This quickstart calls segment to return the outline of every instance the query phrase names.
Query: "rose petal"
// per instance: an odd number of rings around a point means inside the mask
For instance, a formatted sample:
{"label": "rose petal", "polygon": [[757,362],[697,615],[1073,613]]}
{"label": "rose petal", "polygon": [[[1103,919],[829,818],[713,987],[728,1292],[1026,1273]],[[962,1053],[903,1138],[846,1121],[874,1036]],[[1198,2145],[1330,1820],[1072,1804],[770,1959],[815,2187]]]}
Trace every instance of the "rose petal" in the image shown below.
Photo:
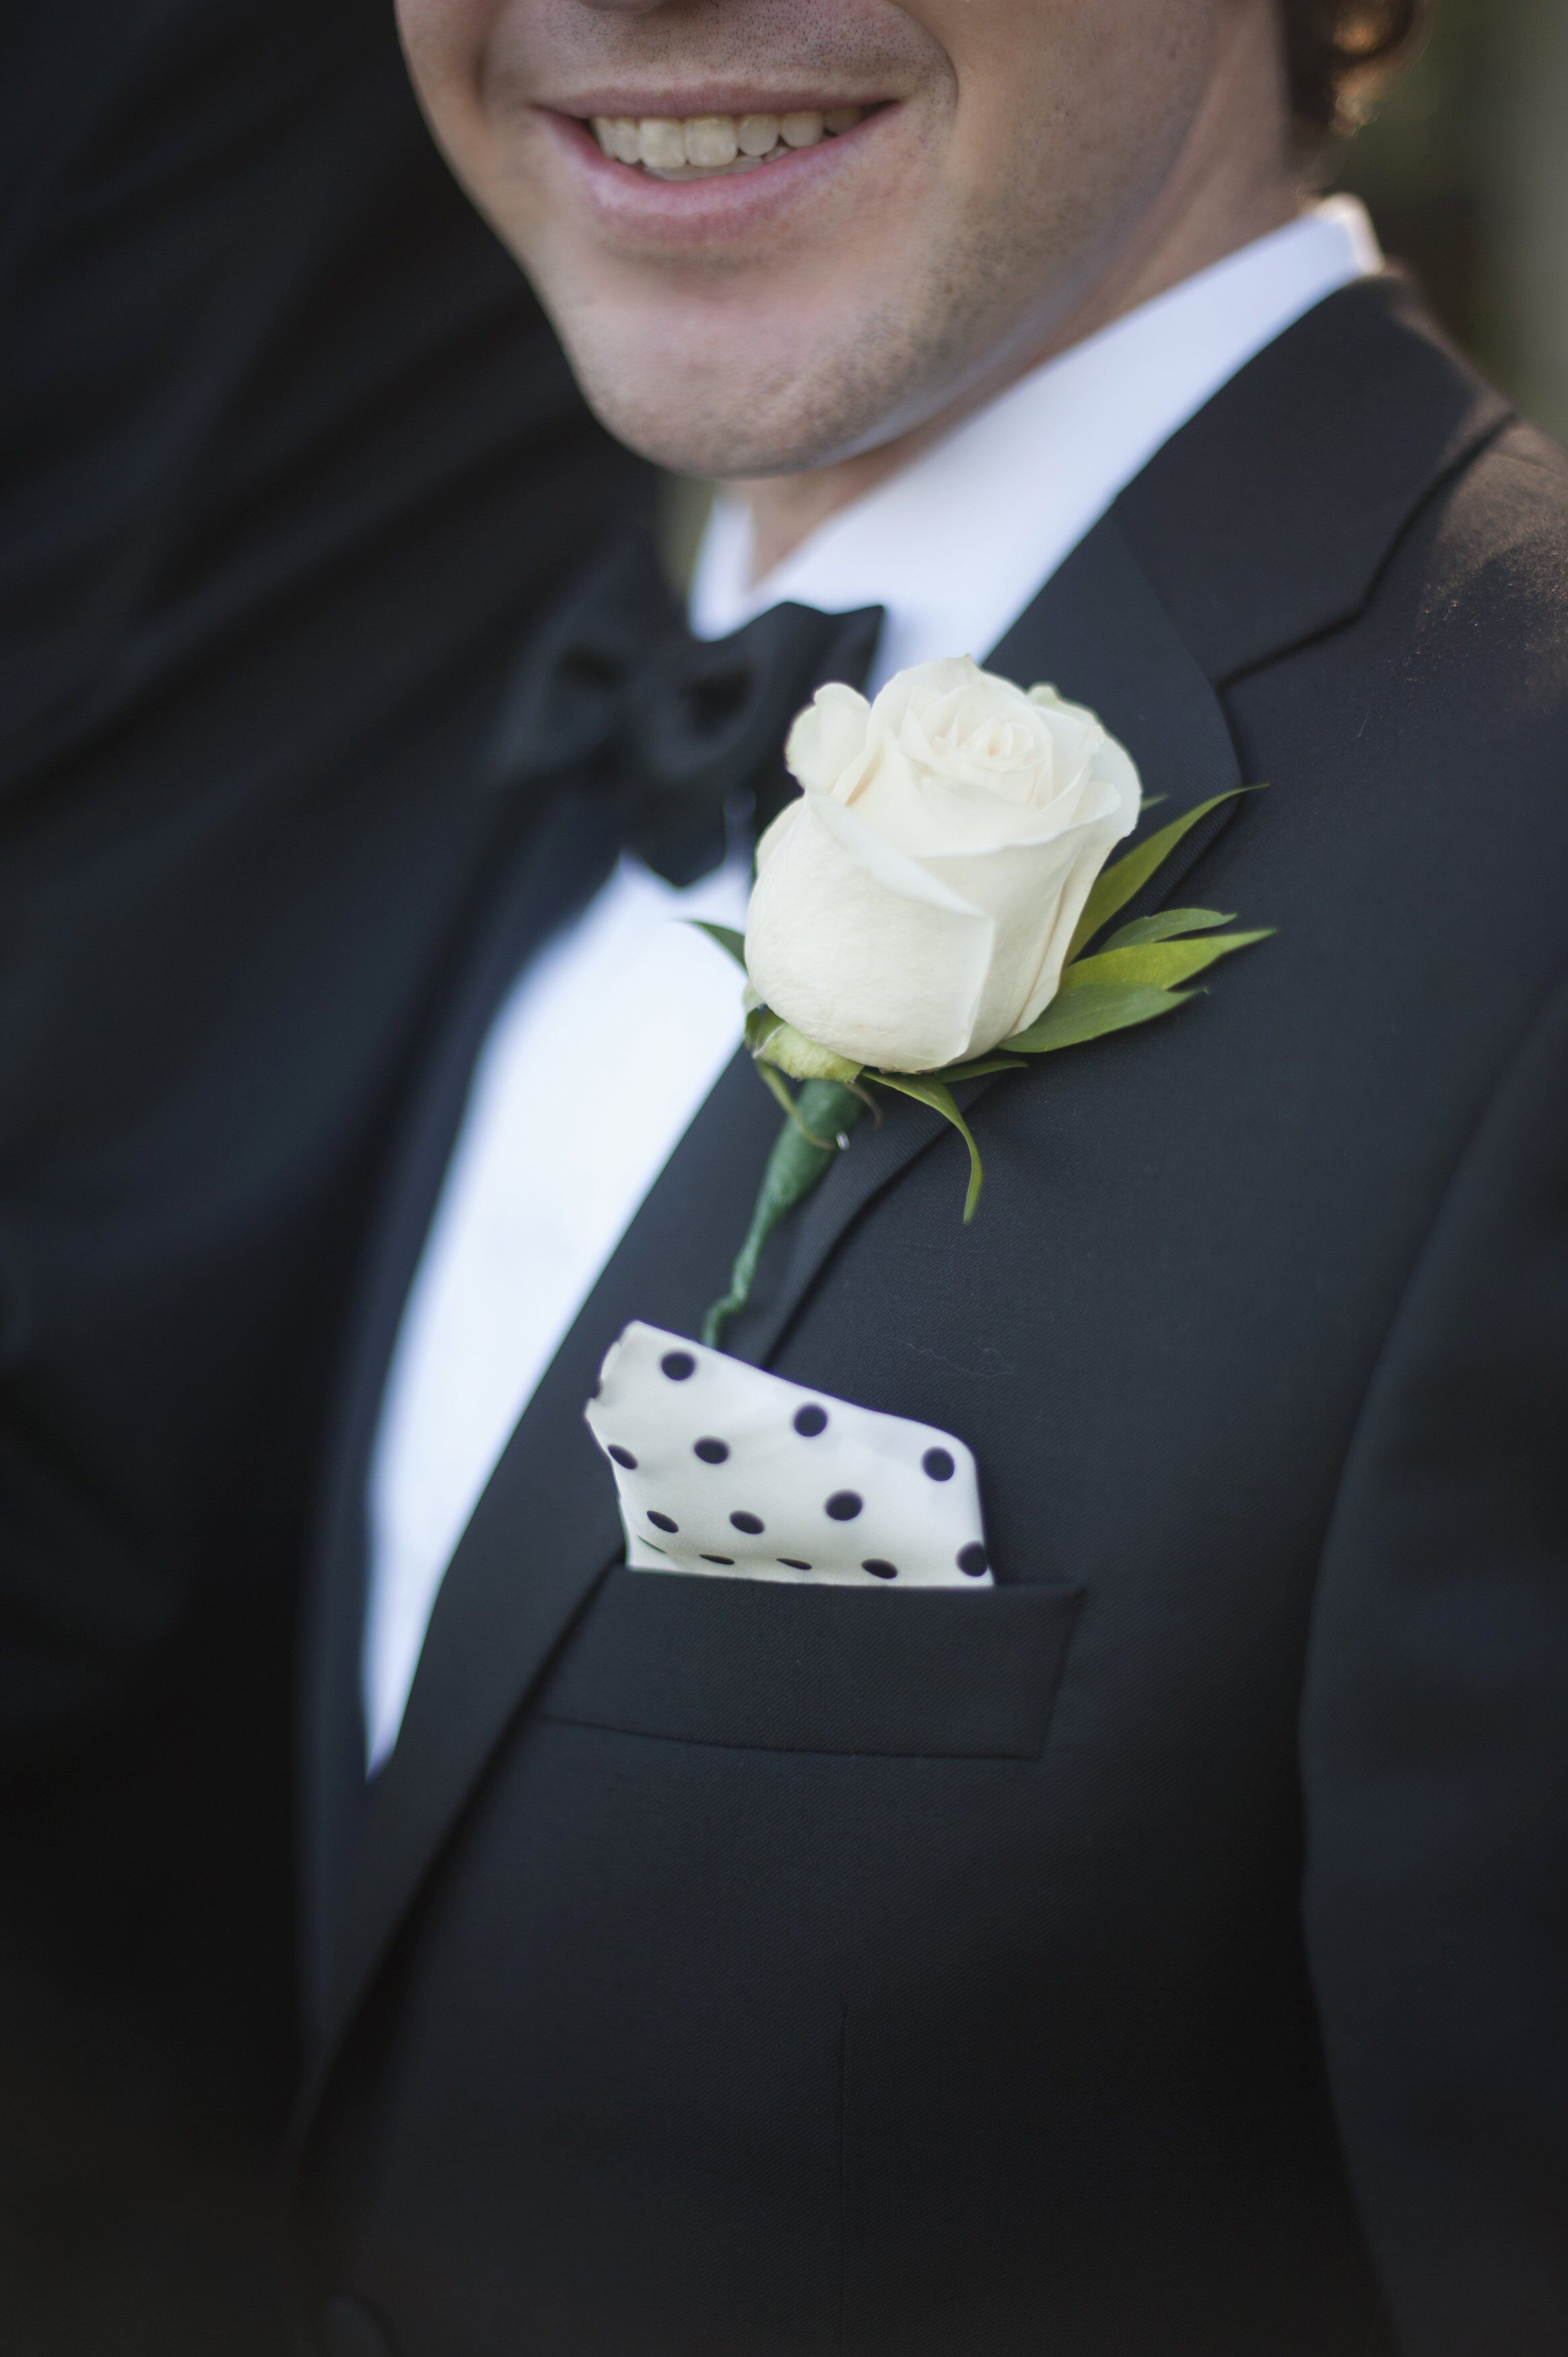
{"label": "rose petal", "polygon": [[785,748],[785,765],[803,787],[831,791],[865,750],[872,707],[864,696],[842,683],[831,683],[818,691],[813,702],[800,714],[791,728]]}
{"label": "rose petal", "polygon": [[746,931],[747,973],[768,1004],[810,1039],[858,1062],[892,1070],[927,1071],[965,1056],[994,947],[993,920],[875,834],[829,796],[811,795],[753,889]]}

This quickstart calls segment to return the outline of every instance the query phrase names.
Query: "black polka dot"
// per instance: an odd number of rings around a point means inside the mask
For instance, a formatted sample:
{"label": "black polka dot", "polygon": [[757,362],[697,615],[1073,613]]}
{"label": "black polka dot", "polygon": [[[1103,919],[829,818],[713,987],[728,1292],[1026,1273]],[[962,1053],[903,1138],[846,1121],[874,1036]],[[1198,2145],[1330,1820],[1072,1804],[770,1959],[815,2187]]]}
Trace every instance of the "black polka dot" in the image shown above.
{"label": "black polka dot", "polygon": [[955,1469],[954,1461],[950,1452],[943,1448],[932,1448],[925,1452],[922,1460],[922,1467],[927,1475],[934,1480],[946,1481],[951,1478]]}
{"label": "black polka dot", "polygon": [[854,1519],[862,1512],[863,1500],[857,1493],[848,1491],[834,1492],[825,1502],[824,1512],[832,1519],[842,1522]]}
{"label": "black polka dot", "polygon": [[718,1555],[709,1554],[703,1554],[699,1559],[715,1565],[733,1566],[734,1559]]}
{"label": "black polka dot", "polygon": [[609,1456],[617,1464],[627,1469],[637,1469],[638,1461],[633,1454],[623,1447],[617,1445],[611,1445],[608,1449]]}
{"label": "black polka dot", "polygon": [[693,1445],[693,1453],[703,1461],[709,1464],[719,1464],[725,1462],[729,1455],[728,1446],[722,1439],[709,1437],[699,1438]]}
{"label": "black polka dot", "polygon": [[671,1351],[663,1356],[660,1362],[662,1371],[669,1379],[679,1382],[688,1379],[695,1371],[695,1361],[690,1353],[682,1351]]}
{"label": "black polka dot", "polygon": [[800,1559],[787,1558],[778,1558],[779,1562],[786,1567],[794,1568],[805,1571],[810,1570],[813,1567],[810,1563]]}
{"label": "black polka dot", "polygon": [[764,1529],[763,1520],[754,1513],[746,1511],[732,1512],[729,1518],[733,1526],[747,1534],[760,1534]]}
{"label": "black polka dot", "polygon": [[976,1577],[983,1575],[989,1566],[984,1546],[978,1543],[972,1543],[961,1548],[956,1559],[959,1568],[968,1576]]}
{"label": "black polka dot", "polygon": [[897,1566],[883,1559],[872,1558],[863,1562],[862,1568],[867,1573],[881,1579],[894,1579],[898,1576]]}
{"label": "black polka dot", "polygon": [[794,1430],[802,1437],[811,1437],[820,1435],[826,1426],[828,1420],[826,1413],[820,1405],[808,1405],[798,1410],[793,1419]]}
{"label": "black polka dot", "polygon": [[669,1534],[676,1533],[680,1526],[673,1519],[663,1513],[656,1511],[650,1511],[647,1518],[656,1527]]}

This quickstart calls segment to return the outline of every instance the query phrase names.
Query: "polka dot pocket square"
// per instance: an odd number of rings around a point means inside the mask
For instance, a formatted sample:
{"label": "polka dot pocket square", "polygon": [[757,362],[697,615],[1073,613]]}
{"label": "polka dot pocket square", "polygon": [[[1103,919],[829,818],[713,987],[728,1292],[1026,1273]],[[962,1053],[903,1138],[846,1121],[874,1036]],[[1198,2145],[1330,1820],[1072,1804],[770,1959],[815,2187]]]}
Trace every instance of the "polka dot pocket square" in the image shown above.
{"label": "polka dot pocket square", "polygon": [[615,1471],[630,1568],[841,1585],[963,1587],[990,1583],[974,1460],[961,1442],[937,1429],[808,1390],[715,1350],[634,1320],[608,1351],[585,1419]]}

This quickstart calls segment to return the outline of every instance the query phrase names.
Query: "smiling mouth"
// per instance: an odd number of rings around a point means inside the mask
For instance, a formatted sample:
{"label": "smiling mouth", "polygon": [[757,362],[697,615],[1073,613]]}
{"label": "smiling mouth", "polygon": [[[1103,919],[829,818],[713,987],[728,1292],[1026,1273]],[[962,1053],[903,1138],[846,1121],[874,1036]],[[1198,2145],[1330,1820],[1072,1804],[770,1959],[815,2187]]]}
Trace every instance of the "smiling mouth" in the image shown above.
{"label": "smiling mouth", "polygon": [[747,172],[854,129],[869,110],[858,105],[825,111],[809,110],[782,113],[713,114],[685,118],[593,116],[590,127],[604,155],[660,180],[687,181]]}

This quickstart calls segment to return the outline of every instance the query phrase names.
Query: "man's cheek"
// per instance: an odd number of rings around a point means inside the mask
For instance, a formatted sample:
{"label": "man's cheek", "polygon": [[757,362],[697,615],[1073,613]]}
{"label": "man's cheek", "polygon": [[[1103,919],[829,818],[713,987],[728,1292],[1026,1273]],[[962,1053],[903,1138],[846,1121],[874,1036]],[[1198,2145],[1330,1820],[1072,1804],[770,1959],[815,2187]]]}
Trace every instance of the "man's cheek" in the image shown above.
{"label": "man's cheek", "polygon": [[502,10],[502,0],[396,0],[396,17],[400,37],[416,88],[428,109],[449,102],[456,87],[466,84],[472,91],[479,82],[483,55]]}
{"label": "man's cheek", "polygon": [[1011,90],[1017,91],[1021,66],[1032,80],[1040,59],[1055,51],[1101,38],[1106,16],[1119,14],[1122,0],[988,0],[988,5],[975,6],[972,0],[909,0],[905,12],[944,49],[961,83],[1000,73]]}

